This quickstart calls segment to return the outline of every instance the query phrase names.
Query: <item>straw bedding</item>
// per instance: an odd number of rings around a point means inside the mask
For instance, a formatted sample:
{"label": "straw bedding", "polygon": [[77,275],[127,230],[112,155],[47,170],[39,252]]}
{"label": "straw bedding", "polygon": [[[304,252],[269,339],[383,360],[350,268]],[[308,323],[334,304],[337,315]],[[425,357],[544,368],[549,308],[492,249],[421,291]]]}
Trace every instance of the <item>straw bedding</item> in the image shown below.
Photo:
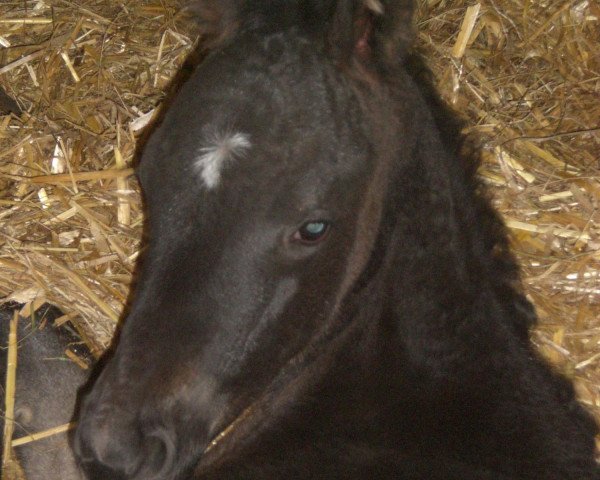
{"label": "straw bedding", "polygon": [[[0,156],[0,302],[14,300],[34,308],[46,301],[59,306],[97,356],[106,348],[126,302],[140,246],[143,217],[140,193],[131,169],[138,138],[160,105],[166,88],[197,40],[192,23],[179,14],[180,0],[6,0],[0,3]],[[542,321],[533,336],[543,355],[574,380],[580,398],[600,420],[600,199],[600,5],[592,0],[480,0],[419,0],[417,48],[426,56],[444,98],[467,120],[466,133],[479,139],[483,161],[480,171],[510,231],[512,245],[522,267],[524,286]]]}

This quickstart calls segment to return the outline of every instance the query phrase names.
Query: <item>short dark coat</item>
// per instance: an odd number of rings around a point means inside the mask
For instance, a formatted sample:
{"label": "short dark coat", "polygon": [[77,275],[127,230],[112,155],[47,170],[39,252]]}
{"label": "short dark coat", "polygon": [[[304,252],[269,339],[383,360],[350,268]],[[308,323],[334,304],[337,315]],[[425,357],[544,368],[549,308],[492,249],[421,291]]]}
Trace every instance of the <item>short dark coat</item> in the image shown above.
{"label": "short dark coat", "polygon": [[[475,180],[475,165],[461,157],[456,124],[422,84],[422,73],[408,55],[412,1],[311,0],[251,2],[198,1],[197,10],[209,52],[178,94],[145,148],[138,173],[147,205],[149,239],[133,304],[114,352],[83,405],[75,448],[91,479],[169,479],[394,478],[402,480],[591,480],[600,478],[594,458],[595,423],[574,398],[572,386],[542,361],[529,341],[529,329],[535,321],[534,311],[519,289],[517,268],[508,250],[505,229]],[[298,241],[307,224],[327,225],[328,235],[316,243]],[[216,174],[205,166],[211,162],[219,167]]]}

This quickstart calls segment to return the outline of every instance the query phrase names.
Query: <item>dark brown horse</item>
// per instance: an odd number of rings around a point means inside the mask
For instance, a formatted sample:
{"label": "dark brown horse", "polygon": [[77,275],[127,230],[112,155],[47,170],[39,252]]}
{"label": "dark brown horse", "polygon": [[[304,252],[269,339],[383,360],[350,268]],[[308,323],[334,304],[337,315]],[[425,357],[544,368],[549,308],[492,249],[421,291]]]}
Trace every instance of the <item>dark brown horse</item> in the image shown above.
{"label": "dark brown horse", "polygon": [[392,478],[402,480],[599,480],[594,454],[595,425],[574,398],[572,386],[541,361],[529,342],[529,329],[536,317],[519,289],[515,264],[509,253],[502,224],[479,193],[471,165],[457,156],[459,140],[452,121],[424,90],[407,53],[411,38],[411,0],[205,0],[196,9],[209,52],[182,89],[145,147],[138,172],[147,205],[149,240],[133,303],[114,352],[83,403],[74,447],[90,479],[225,479]]}

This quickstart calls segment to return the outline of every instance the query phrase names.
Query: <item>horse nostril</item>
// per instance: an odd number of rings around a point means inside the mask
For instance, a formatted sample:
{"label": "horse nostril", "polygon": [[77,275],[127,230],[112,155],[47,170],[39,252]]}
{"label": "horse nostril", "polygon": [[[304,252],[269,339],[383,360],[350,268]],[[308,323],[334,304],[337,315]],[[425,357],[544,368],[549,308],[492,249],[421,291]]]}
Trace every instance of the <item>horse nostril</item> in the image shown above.
{"label": "horse nostril", "polygon": [[135,430],[124,425],[117,427],[111,419],[98,419],[94,417],[82,419],[77,429],[74,441],[74,448],[79,461],[90,479],[115,479],[128,478],[139,469],[141,458],[140,453],[140,435],[136,434]]}
{"label": "horse nostril", "polygon": [[109,480],[125,479],[148,480],[162,478],[167,478],[173,466],[175,457],[175,443],[167,429],[158,427],[147,433],[143,433],[133,424],[128,425],[124,424],[117,425],[112,420],[85,419],[80,424],[76,433],[74,446],[81,465],[90,480]]}
{"label": "horse nostril", "polygon": [[174,464],[175,454],[175,443],[172,435],[164,428],[158,428],[144,436],[143,444],[143,453],[144,463],[137,475],[140,479],[163,478],[167,478],[172,470]]}

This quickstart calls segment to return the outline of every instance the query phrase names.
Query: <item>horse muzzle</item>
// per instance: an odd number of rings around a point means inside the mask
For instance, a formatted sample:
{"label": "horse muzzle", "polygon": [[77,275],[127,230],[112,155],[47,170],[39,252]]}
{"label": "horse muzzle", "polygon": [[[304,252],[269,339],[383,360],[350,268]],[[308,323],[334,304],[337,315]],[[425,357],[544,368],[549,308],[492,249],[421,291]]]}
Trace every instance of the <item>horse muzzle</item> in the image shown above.
{"label": "horse muzzle", "polygon": [[175,456],[175,434],[165,427],[155,426],[150,429],[141,429],[133,423],[127,424],[120,419],[118,424],[114,419],[93,416],[83,418],[77,429],[74,441],[75,452],[82,468],[90,480],[160,480],[172,479]]}

